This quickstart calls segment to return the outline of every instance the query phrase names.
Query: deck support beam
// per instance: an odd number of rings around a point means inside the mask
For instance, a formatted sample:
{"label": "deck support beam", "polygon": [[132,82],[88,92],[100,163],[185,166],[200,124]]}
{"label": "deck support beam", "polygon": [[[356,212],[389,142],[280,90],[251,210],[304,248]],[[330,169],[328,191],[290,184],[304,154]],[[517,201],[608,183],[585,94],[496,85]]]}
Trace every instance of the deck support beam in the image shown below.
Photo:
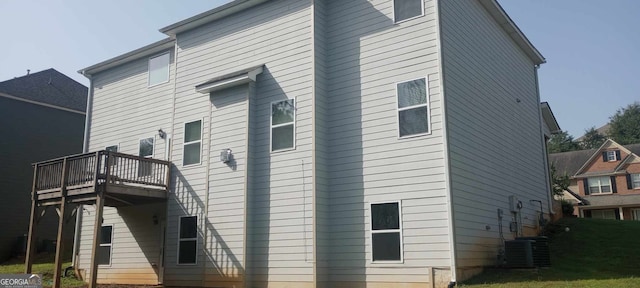
{"label": "deck support beam", "polygon": [[33,258],[35,255],[35,237],[36,229],[38,222],[38,210],[36,189],[38,165],[36,164],[34,167],[34,176],[32,188],[32,201],[30,213],[30,218],[27,243],[25,262],[25,274],[31,274],[32,270]]}
{"label": "deck support beam", "polygon": [[69,167],[67,158],[64,158],[62,167],[63,171],[61,181],[61,199],[59,211],[59,219],[56,242],[56,247],[55,262],[53,280],[53,288],[60,288],[61,284],[61,271],[63,250],[64,248],[63,233],[65,225],[66,207],[67,198],[66,200],[67,193],[67,188],[66,190],[68,174]]}
{"label": "deck support beam", "polygon": [[98,263],[98,254],[101,237],[101,232],[102,222],[104,203],[104,196],[102,192],[98,192],[96,196],[96,203],[94,225],[94,236],[92,246],[90,277],[89,288],[93,288],[97,287]]}

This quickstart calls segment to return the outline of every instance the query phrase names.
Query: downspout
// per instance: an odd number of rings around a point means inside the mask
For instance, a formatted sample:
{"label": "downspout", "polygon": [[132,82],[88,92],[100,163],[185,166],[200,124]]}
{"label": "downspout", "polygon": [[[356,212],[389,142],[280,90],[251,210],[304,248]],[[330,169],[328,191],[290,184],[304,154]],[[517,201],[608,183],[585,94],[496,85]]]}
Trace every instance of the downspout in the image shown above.
{"label": "downspout", "polygon": [[[312,145],[311,156],[312,174],[311,178],[312,184],[311,188],[312,230],[312,282],[312,287],[314,288],[318,287],[318,264],[317,257],[318,253],[317,248],[317,200],[316,202],[317,184],[316,179],[317,175],[316,166],[316,147],[317,143],[316,126],[316,84],[316,53],[317,53],[315,45],[316,37],[315,33],[316,25],[315,21],[316,19],[315,15],[317,7],[315,1],[317,0],[311,0],[311,32],[312,66],[311,68],[312,88],[311,96],[312,100],[311,111],[312,118],[311,119],[311,141]],[[306,233],[305,231],[304,240],[304,245],[307,246],[306,237]],[[303,230],[306,231],[306,220],[303,223]],[[304,162],[303,161],[302,172],[304,176]],[[303,196],[306,205],[306,192]],[[304,177],[303,178],[303,192],[304,190]],[[307,257],[305,248],[305,250],[305,260]]]}
{"label": "downspout", "polygon": [[[85,118],[84,136],[83,143],[83,153],[88,153],[89,145],[89,141],[91,121],[92,113],[93,95],[93,80],[90,74],[86,74],[84,70],[80,73],[89,79],[90,82],[88,90],[86,111]],[[74,237],[72,257],[72,262],[71,266],[76,268],[77,272],[77,259],[79,255],[79,247],[80,233],[82,218],[83,205],[78,205],[76,212],[76,220],[74,232]]]}
{"label": "downspout", "polygon": [[[544,133],[543,128],[543,121],[541,113],[540,106],[541,101],[539,85],[538,70],[541,65],[537,64],[534,67],[534,75],[536,92],[538,107],[538,114],[540,130],[540,136],[542,144],[543,162],[544,167],[543,168],[547,185],[547,201],[550,220],[553,211],[552,208],[552,197],[551,199],[552,190],[548,159],[548,153],[546,147],[546,142]],[[540,212],[543,213],[543,211]]]}
{"label": "downspout", "polygon": [[442,110],[443,126],[442,130],[443,146],[443,151],[445,162],[444,168],[445,182],[445,190],[447,194],[448,226],[450,257],[450,269],[451,277],[450,282],[447,287],[451,288],[455,286],[457,282],[456,244],[455,229],[453,194],[451,187],[452,185],[452,181],[450,175],[450,164],[451,166],[448,138],[448,127],[446,102],[444,85],[445,81],[445,73],[442,35],[442,20],[440,16],[442,12],[441,5],[441,0],[437,0],[434,5],[437,12],[435,15],[438,28],[436,30],[436,34],[438,46],[439,64],[439,71],[438,71],[440,78],[439,84]]}

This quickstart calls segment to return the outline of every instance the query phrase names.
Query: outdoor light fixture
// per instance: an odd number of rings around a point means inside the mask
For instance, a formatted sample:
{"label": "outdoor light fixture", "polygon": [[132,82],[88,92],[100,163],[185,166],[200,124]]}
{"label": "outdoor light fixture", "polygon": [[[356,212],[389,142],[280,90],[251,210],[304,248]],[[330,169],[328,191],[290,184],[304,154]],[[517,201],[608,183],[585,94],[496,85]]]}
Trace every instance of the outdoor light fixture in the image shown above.
{"label": "outdoor light fixture", "polygon": [[152,217],[153,224],[156,225],[158,224],[158,216],[154,214]]}
{"label": "outdoor light fixture", "polygon": [[165,133],[162,129],[159,129],[158,132],[158,134],[161,139],[165,139],[166,135],[166,131]]}
{"label": "outdoor light fixture", "polygon": [[232,150],[228,148],[226,150],[222,150],[220,153],[220,161],[224,163],[230,163],[232,160]]}

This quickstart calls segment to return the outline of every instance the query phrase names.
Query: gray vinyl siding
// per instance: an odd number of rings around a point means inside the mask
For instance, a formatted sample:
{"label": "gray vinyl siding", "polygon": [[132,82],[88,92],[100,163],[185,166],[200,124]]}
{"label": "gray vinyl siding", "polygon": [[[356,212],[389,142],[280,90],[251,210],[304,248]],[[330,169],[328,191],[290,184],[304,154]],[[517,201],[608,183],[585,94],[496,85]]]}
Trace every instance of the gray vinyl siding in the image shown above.
{"label": "gray vinyl siding", "polygon": [[327,15],[327,5],[326,1],[320,0],[314,0],[314,7],[314,91],[315,95],[314,108],[314,119],[315,139],[314,143],[315,159],[315,172],[314,176],[315,194],[315,226],[316,248],[316,280],[318,283],[317,287],[324,287],[329,279],[329,251],[332,247],[330,246],[329,227],[329,169],[327,156],[330,150],[328,146],[328,132],[327,123],[328,119],[327,94],[327,60],[326,49],[327,41],[326,37]]}
{"label": "gray vinyl siding", "polygon": [[[312,115],[312,61],[311,1],[278,0],[269,2],[177,35],[178,57],[174,137],[172,149],[173,161],[176,167],[175,197],[169,200],[165,284],[170,285],[213,285],[213,281],[227,285],[248,273],[253,285],[262,285],[267,282],[311,282],[313,278],[312,203],[311,135]],[[295,99],[296,113],[295,150],[270,152],[270,121],[271,101]],[[207,223],[200,222],[201,235],[208,234],[207,239],[199,238],[200,255],[197,265],[176,265],[176,245],[177,217],[188,214],[197,215],[202,219],[207,215]],[[264,71],[250,87],[252,96],[249,110],[240,93],[247,85],[225,91],[213,92],[212,97],[195,92],[195,86],[219,76],[264,64]],[[210,159],[210,170],[206,172],[206,160],[200,165],[182,167],[182,143],[184,123],[196,119],[204,119],[204,145],[211,139],[211,147],[204,147],[203,159]],[[231,148],[238,165],[235,171],[223,165],[217,158],[220,149]],[[252,220],[247,235],[243,235],[244,217],[244,183],[250,187],[248,218]],[[250,181],[244,178],[246,149],[250,152]],[[251,257],[244,260],[243,245]],[[209,194],[207,195],[206,174],[209,173]],[[250,128],[250,139],[246,139],[247,124]],[[243,236],[252,241],[243,244]],[[215,93],[230,94],[217,97]],[[251,111],[248,123],[247,110]]]}
{"label": "gray vinyl siding", "polygon": [[[450,263],[442,127],[442,109],[439,82],[438,53],[434,1],[425,1],[425,16],[398,24],[393,23],[392,1],[335,1],[328,1],[326,33],[327,116],[325,122],[330,150],[327,155],[329,186],[328,241],[328,279],[335,284],[339,282],[373,282],[412,283],[429,281],[429,267],[447,267]],[[401,201],[402,210],[404,262],[399,264],[377,264],[371,262],[369,202]],[[396,83],[426,77],[429,81],[431,134],[405,139],[398,139]]]}
{"label": "gray vinyl siding", "polygon": [[[0,191],[2,198],[0,205],[0,226],[2,230],[0,237],[0,261],[4,261],[13,253],[22,255],[26,246],[26,239],[19,243],[17,238],[27,234],[30,216],[31,194],[33,179],[33,163],[63,156],[81,153],[85,115],[69,112],[11,99],[0,96],[0,132],[3,138],[0,142]],[[40,221],[36,233],[38,241],[49,240],[50,246],[56,241],[58,218],[54,210],[50,208]],[[73,234],[72,228],[65,231],[65,245],[71,245]],[[67,227],[73,226],[76,221],[71,221]]]}
{"label": "gray vinyl siding", "polygon": [[529,203],[530,199],[543,201],[543,207],[548,207],[547,199],[540,117],[539,100],[537,96],[534,72],[534,64],[481,5],[478,1],[441,1],[445,97],[446,101],[450,159],[451,186],[453,197],[457,258],[458,268],[494,265],[500,242],[497,208],[505,210],[502,226],[507,239],[514,237],[509,231],[509,221],[513,221],[509,209],[509,195],[516,195],[523,203],[521,219],[525,228],[536,228],[539,203]]}
{"label": "gray vinyl siding", "polygon": [[[170,52],[169,82],[148,87],[148,57],[144,57],[99,73],[92,77],[94,95],[89,143],[89,151],[103,150],[107,146],[118,145],[119,152],[138,156],[140,139],[154,137],[153,159],[166,159],[166,140],[158,137],[158,130],[162,129],[168,132],[170,128],[173,98],[174,76],[174,65],[175,61],[172,49],[151,56],[151,57]],[[114,225],[112,256],[112,266],[99,266],[98,283],[158,284],[158,269],[160,253],[161,223],[173,219],[166,219],[165,212],[166,203],[152,205],[148,209],[143,206],[138,210],[134,207],[115,208],[104,207],[104,223]],[[89,275],[94,215],[92,206],[85,206],[88,210],[83,213],[79,254],[80,254],[79,268],[85,271],[85,275]],[[158,217],[159,224],[154,224],[152,220],[153,214]]]}

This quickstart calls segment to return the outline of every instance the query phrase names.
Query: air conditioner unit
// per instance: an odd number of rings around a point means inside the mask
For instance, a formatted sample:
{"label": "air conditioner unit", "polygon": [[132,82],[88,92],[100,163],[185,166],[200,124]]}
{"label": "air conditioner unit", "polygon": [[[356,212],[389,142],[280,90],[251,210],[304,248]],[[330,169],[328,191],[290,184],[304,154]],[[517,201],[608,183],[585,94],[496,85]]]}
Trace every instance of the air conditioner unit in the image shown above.
{"label": "air conditioner unit", "polygon": [[515,240],[531,240],[535,241],[532,247],[533,260],[536,267],[551,267],[550,254],[549,242],[547,236],[539,236],[535,237],[519,237]]}
{"label": "air conditioner unit", "polygon": [[536,241],[530,240],[511,240],[505,242],[506,265],[511,268],[534,268],[533,251],[533,246]]}

